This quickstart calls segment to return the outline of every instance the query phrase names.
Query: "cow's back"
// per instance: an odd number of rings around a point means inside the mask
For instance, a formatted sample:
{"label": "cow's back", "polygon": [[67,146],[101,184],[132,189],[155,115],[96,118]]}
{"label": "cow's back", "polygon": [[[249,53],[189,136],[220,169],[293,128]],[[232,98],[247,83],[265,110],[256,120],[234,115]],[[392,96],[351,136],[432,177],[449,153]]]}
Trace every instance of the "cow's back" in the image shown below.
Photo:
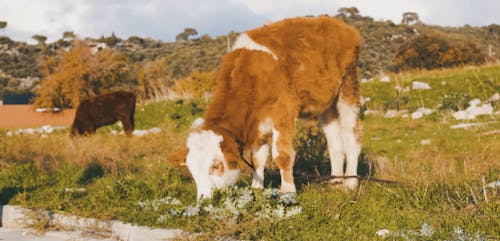
{"label": "cow's back", "polygon": [[361,44],[361,37],[355,29],[343,22],[335,18],[325,16],[314,18],[294,18],[261,27],[247,32],[248,36],[254,41],[270,49],[283,72],[284,77],[291,89],[289,91],[295,95],[303,108],[308,108],[312,111],[316,110],[320,112],[323,108],[327,107],[338,94],[342,82],[342,78],[348,65],[352,63],[356,57]]}

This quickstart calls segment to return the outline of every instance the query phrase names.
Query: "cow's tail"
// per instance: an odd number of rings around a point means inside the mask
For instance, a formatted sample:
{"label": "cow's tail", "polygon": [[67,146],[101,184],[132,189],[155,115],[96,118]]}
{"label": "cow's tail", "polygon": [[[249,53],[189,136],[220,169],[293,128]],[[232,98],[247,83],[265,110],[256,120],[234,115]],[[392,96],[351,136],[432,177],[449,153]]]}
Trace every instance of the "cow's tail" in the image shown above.
{"label": "cow's tail", "polygon": [[360,91],[358,77],[358,71],[357,67],[360,50],[360,46],[358,45],[353,48],[352,52],[351,57],[346,65],[342,79],[342,84],[341,84],[339,97],[344,101],[348,102],[350,105],[359,107],[360,103]]}

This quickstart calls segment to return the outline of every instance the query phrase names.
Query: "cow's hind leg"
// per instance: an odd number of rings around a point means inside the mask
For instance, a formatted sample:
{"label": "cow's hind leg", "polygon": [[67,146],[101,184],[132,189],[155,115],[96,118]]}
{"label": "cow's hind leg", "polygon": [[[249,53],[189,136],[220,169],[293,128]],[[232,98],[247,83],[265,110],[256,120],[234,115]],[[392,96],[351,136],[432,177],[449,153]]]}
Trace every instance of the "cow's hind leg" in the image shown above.
{"label": "cow's hind leg", "polygon": [[347,161],[346,166],[344,182],[344,186],[350,189],[355,189],[358,185],[359,180],[357,175],[358,163],[358,159],[361,152],[361,124],[358,117],[359,107],[356,103],[350,103],[340,98],[337,104],[337,108],[339,115],[339,123],[340,135],[343,145],[343,149],[345,153]]}
{"label": "cow's hind leg", "polygon": [[344,148],[344,144],[341,135],[341,130],[340,123],[338,119],[338,115],[335,108],[333,108],[323,115],[323,126],[322,126],[327,142],[327,146],[329,154],[331,167],[331,176],[333,177],[331,181],[334,184],[342,184],[343,182],[345,155]]}

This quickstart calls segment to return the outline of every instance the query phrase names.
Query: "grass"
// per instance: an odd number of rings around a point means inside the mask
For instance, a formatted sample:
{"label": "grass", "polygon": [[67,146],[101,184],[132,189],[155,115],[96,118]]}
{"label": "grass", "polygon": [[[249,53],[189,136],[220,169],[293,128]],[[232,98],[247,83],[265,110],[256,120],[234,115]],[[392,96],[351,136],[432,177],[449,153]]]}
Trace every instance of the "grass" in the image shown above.
{"label": "grass", "polygon": [[[39,135],[16,135],[8,138],[5,131],[0,131],[0,204],[17,204],[22,206],[107,220],[116,219],[141,225],[168,228],[181,228],[192,233],[199,233],[195,239],[210,240],[228,237],[245,240],[500,240],[500,196],[498,188],[485,187],[489,183],[500,179],[500,137],[488,132],[500,129],[498,115],[480,117],[470,122],[492,122],[486,125],[467,130],[450,128],[452,124],[462,123],[451,116],[452,108],[440,108],[439,104],[446,103],[444,95],[463,96],[485,100],[500,90],[500,65],[470,68],[406,73],[391,76],[392,83],[371,82],[362,84],[362,96],[371,98],[366,107],[373,110],[383,110],[406,95],[407,102],[399,106],[412,112],[419,107],[435,108],[436,112],[420,119],[400,118],[386,118],[375,115],[364,115],[364,135],[362,165],[364,174],[371,172],[374,178],[397,181],[391,184],[363,180],[358,191],[346,192],[333,188],[327,183],[314,182],[298,176],[296,180],[299,190],[295,204],[282,203],[280,197],[268,197],[262,191],[247,189],[251,180],[249,170],[245,171],[238,185],[240,189],[227,190],[216,194],[213,200],[196,206],[196,188],[187,170],[170,166],[166,161],[168,154],[183,145],[191,121],[202,115],[208,103],[204,100],[168,101],[138,106],[136,115],[137,129],[162,128],[161,133],[131,138],[110,134],[110,130],[121,130],[116,126],[101,128],[96,135],[88,138],[70,139],[67,130],[55,132],[43,138]],[[307,133],[299,124],[299,133],[296,139],[299,160],[296,166],[296,173],[302,172],[327,174],[330,168],[324,148],[324,139],[317,128]],[[394,89],[395,85],[410,86],[413,81],[428,82],[432,89],[399,93]],[[277,188],[280,182],[273,163],[268,166],[266,188]],[[286,211],[300,206],[301,212],[285,218],[276,211],[284,207]],[[239,211],[226,212],[246,195],[251,198]],[[390,233],[384,238],[375,233],[386,228]],[[271,212],[270,218],[262,217],[264,212]],[[430,140],[430,144],[422,145],[421,140]],[[182,204],[171,203],[173,197]],[[187,215],[197,208],[195,215]],[[498,112],[498,103],[493,105]]]}

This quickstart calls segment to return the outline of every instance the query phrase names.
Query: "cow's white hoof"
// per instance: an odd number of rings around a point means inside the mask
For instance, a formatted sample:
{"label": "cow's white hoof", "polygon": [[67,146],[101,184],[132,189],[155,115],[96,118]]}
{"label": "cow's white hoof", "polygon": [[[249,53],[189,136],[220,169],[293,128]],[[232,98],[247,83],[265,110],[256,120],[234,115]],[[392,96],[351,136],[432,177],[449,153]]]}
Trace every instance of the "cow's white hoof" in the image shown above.
{"label": "cow's white hoof", "polygon": [[349,190],[354,190],[358,187],[359,183],[359,182],[358,178],[353,177],[351,178],[345,178],[343,183],[345,188]]}
{"label": "cow's white hoof", "polygon": [[295,184],[291,183],[283,182],[281,185],[280,192],[283,193],[296,193],[296,189]]}
{"label": "cow's white hoof", "polygon": [[330,182],[334,187],[337,187],[342,186],[343,182],[343,178],[339,178],[338,177],[330,179],[329,183]]}
{"label": "cow's white hoof", "polygon": [[257,189],[262,189],[264,188],[263,183],[257,180],[253,180],[251,186],[252,188]]}

